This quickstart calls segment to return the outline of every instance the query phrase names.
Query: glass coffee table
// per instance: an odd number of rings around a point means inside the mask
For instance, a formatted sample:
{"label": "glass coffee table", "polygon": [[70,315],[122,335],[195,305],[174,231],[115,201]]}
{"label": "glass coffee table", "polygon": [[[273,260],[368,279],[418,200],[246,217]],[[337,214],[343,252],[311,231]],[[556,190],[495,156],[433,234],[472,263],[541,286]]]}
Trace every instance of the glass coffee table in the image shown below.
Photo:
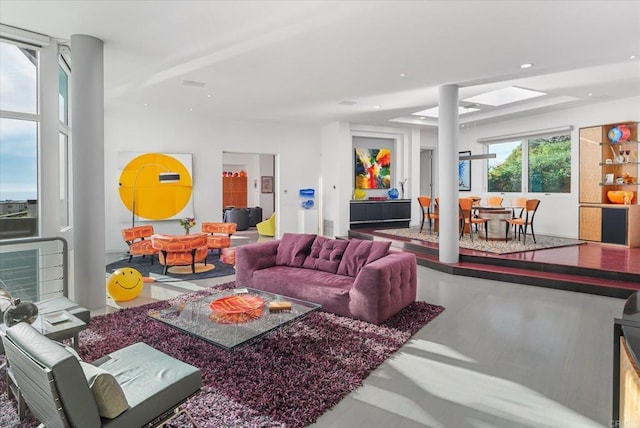
{"label": "glass coffee table", "polygon": [[250,288],[224,290],[214,295],[204,297],[194,301],[175,305],[168,308],[148,312],[148,316],[179,330],[204,340],[227,350],[233,349],[284,325],[292,321],[302,318],[308,314],[319,309],[321,305],[309,302]]}

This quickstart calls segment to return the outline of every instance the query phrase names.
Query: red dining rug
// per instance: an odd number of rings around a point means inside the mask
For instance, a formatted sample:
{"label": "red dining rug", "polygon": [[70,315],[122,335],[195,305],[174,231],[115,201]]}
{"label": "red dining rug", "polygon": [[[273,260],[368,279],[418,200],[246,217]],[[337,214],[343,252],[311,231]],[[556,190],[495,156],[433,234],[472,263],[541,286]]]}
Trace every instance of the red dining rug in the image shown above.
{"label": "red dining rug", "polygon": [[[226,351],[207,342],[182,333],[146,316],[150,309],[160,309],[170,304],[165,300],[134,308],[124,309],[112,314],[94,317],[86,330],[80,333],[81,357],[86,361],[92,361],[110,352],[140,341],[201,369],[204,383],[202,390],[187,402],[186,407],[201,427],[302,427],[310,424],[361,384],[371,372],[394,353],[417,332],[445,309],[423,302],[415,302],[379,326],[319,311],[274,331],[235,351]],[[8,400],[4,374],[0,378],[0,426],[18,426],[15,402]],[[174,299],[184,301],[198,295],[218,293],[220,288],[234,286],[230,283]],[[173,427],[188,426],[188,420],[183,415],[168,425]],[[22,427],[34,427],[39,424],[27,411],[27,420]]]}

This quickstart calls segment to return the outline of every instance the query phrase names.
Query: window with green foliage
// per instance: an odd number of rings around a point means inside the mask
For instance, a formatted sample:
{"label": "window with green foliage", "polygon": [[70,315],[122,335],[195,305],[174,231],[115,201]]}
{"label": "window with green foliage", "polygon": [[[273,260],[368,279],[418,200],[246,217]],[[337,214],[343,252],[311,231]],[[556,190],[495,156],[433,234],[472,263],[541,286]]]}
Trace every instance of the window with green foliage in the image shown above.
{"label": "window with green foliage", "polygon": [[487,153],[496,153],[496,158],[488,160],[487,183],[488,192],[511,193],[571,193],[571,139],[569,134],[548,136],[534,136],[513,141],[504,141],[487,144]]}

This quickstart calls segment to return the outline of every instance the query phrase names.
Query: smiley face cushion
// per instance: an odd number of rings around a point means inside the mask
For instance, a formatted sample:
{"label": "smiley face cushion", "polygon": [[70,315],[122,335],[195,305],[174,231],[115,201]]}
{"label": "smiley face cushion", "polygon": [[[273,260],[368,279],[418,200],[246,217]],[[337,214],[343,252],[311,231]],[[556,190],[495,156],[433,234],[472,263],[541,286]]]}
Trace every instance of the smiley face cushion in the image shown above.
{"label": "smiley face cushion", "polygon": [[116,301],[126,301],[131,300],[137,297],[143,289],[144,282],[140,272],[132,268],[122,268],[113,272],[107,281],[107,293]]}

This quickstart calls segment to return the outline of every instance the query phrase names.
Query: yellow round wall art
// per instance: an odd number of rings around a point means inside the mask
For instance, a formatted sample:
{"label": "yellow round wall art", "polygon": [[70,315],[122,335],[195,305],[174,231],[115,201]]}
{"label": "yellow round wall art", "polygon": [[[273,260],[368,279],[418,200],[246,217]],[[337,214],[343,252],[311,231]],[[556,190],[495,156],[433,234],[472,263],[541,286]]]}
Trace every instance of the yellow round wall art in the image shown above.
{"label": "yellow round wall art", "polygon": [[[168,155],[157,153],[146,153],[131,160],[124,168],[119,179],[119,194],[124,205],[138,217],[151,220],[156,220],[173,218],[185,208],[191,199],[192,191],[192,178],[187,168],[176,158]],[[171,180],[161,181],[161,177],[170,177]]]}
{"label": "yellow round wall art", "polygon": [[144,282],[140,272],[132,268],[122,268],[113,272],[107,281],[106,288],[109,295],[115,302],[132,300],[138,296],[143,289]]}

